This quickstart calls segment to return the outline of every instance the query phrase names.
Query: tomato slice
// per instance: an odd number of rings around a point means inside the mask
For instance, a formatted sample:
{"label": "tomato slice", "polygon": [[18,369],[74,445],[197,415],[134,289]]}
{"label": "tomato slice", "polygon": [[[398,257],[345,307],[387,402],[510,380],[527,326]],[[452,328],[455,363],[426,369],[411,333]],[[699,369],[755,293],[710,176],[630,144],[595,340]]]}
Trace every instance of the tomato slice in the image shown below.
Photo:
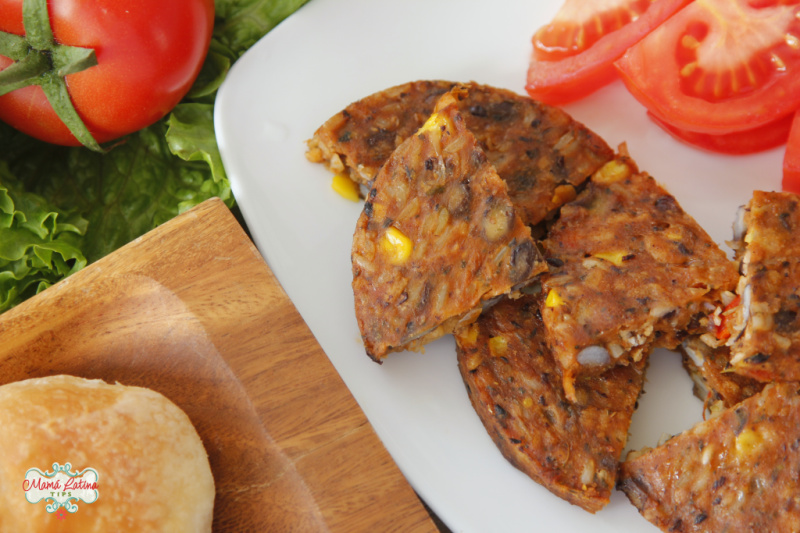
{"label": "tomato slice", "polygon": [[651,0],[594,0],[589,6],[585,0],[566,0],[551,22],[537,30],[532,39],[534,57],[539,60],[551,61],[558,60],[583,52],[594,44],[603,36],[618,30],[643,14],[651,4]]}
{"label": "tomato slice", "polygon": [[741,130],[751,130],[775,121],[795,111],[800,104],[800,0],[697,0],[681,10],[627,51],[615,64],[628,89],[655,116],[677,129],[718,135]]}
{"label": "tomato slice", "polygon": [[715,135],[682,130],[664,122],[649,112],[647,113],[650,118],[676,139],[690,145],[713,152],[731,155],[743,155],[755,153],[777,147],[787,142],[794,115],[790,114],[771,123],[753,129]]}
{"label": "tomato slice", "polygon": [[616,78],[613,62],[625,53],[628,48],[637,42],[691,0],[596,0],[590,3],[583,0],[567,0],[551,22],[538,30],[533,37],[533,50],[527,75],[526,89],[532,98],[551,104],[561,104],[576,100],[596,90]]}
{"label": "tomato slice", "polygon": [[800,193],[800,111],[795,113],[784,156],[782,186],[783,190],[796,193]]}

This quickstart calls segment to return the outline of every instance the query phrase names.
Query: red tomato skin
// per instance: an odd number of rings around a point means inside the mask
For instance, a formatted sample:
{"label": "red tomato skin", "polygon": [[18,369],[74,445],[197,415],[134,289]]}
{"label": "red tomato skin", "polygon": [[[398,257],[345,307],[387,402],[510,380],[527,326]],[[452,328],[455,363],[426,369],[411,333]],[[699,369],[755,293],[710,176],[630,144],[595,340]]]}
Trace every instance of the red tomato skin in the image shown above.
{"label": "red tomato skin", "polygon": [[561,105],[575,101],[588,95],[617,78],[613,62],[621,57],[628,48],[643,38],[665,20],[692,0],[657,0],[650,8],[634,21],[613,32],[602,37],[589,48],[577,54],[555,61],[540,61],[533,52],[529,64],[525,89],[532,98],[552,105]]}
{"label": "red tomato skin", "polygon": [[[48,4],[54,38],[60,44],[95,48],[98,65],[65,77],[72,101],[79,115],[98,142],[103,143],[147,127],[167,114],[185,95],[198,75],[209,46],[214,20],[214,0],[138,0],[134,2],[120,2],[116,0],[50,0]],[[15,128],[41,140],[56,144],[76,146],[80,144],[52,110],[40,87],[28,86],[0,97],[0,119]],[[23,35],[22,14],[22,0],[0,0],[0,30]],[[12,61],[0,55],[0,69],[6,68]]]}
{"label": "red tomato skin", "polygon": [[788,71],[772,79],[760,87],[726,99],[714,101],[688,94],[681,89],[680,67],[674,55],[665,51],[678,49],[686,27],[695,22],[694,17],[697,9],[702,9],[701,4],[693,3],[676,14],[632,47],[614,63],[618,73],[629,92],[659,120],[679,130],[718,135],[744,130],[751,130],[767,125],[795,111],[800,105],[800,70],[795,70],[800,64],[790,65]]}
{"label": "red tomato skin", "polygon": [[693,132],[676,128],[648,112],[648,117],[673,137],[678,140],[694,147],[717,153],[731,155],[745,155],[759,152],[775,148],[787,142],[792,123],[793,115],[788,115],[768,124],[749,130],[744,130],[720,135]]}
{"label": "red tomato skin", "polygon": [[783,170],[782,187],[784,191],[796,193],[800,193],[800,110],[794,114],[794,119],[791,128],[784,157],[783,166]]}
{"label": "red tomato skin", "polygon": [[535,79],[527,84],[525,88],[529,96],[538,101],[552,105],[564,105],[581,99],[610,83],[617,79],[616,73],[611,65],[604,65],[600,63],[584,63],[580,61],[570,61],[571,58],[557,61],[531,61],[528,72],[528,80]]}

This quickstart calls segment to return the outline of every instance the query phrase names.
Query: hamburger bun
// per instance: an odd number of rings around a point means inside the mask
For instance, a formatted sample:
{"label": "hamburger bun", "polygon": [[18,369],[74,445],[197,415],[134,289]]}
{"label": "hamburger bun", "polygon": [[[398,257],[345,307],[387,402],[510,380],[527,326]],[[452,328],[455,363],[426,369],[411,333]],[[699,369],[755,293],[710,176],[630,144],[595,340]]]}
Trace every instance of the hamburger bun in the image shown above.
{"label": "hamburger bun", "polygon": [[[0,531],[101,533],[106,532],[211,532],[215,487],[207,455],[201,440],[187,415],[166,397],[152,390],[63,375],[20,381],[0,386]],[[55,472],[56,465],[71,465],[73,475],[92,468],[97,474],[95,501],[72,500],[79,508],[69,513],[62,507],[53,512],[46,510],[47,500],[30,503],[25,478],[34,467],[44,473]]]}

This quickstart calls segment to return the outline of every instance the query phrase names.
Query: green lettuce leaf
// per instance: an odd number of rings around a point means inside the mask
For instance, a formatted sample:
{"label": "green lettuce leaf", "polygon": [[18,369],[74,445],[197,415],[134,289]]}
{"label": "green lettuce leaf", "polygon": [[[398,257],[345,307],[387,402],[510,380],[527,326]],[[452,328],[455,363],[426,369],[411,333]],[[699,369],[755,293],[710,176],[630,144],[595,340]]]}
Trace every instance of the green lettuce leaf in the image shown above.
{"label": "green lettuce leaf", "polygon": [[78,215],[58,211],[43,198],[28,192],[22,191],[4,163],[0,162],[0,312],[4,311],[85,266],[88,262],[80,249],[88,222]]}
{"label": "green lettuce leaf", "polygon": [[215,5],[216,13],[220,20],[215,26],[214,37],[220,45],[230,50],[234,55],[234,59],[239,57],[262,37],[288,16],[305,4],[308,0],[216,0]]}
{"label": "green lettuce leaf", "polygon": [[216,141],[213,119],[214,105],[197,103],[185,103],[177,106],[172,112],[168,120],[168,127],[166,138],[171,152],[185,161],[205,161],[208,165],[215,182],[224,183],[227,179]]}
{"label": "green lettuce leaf", "polygon": [[228,181],[223,172],[215,176],[205,161],[184,161],[172,153],[166,138],[167,120],[163,120],[128,137],[105,155],[82,148],[65,148],[38,142],[28,143],[22,151],[11,158],[9,167],[29,191],[47,199],[57,208],[65,211],[77,210],[88,222],[81,249],[89,262],[95,261],[189,208],[217,195],[232,207],[233,201]]}
{"label": "green lettuce leaf", "polygon": [[218,197],[235,210],[235,203],[216,143],[213,121],[214,99],[231,66],[245,51],[308,0],[215,0],[216,21],[210,49],[201,72],[188,95],[168,116],[155,124],[123,139],[104,155],[87,149],[53,146],[28,137],[0,122],[0,267],[0,312],[106,255],[186,210],[211,197]]}

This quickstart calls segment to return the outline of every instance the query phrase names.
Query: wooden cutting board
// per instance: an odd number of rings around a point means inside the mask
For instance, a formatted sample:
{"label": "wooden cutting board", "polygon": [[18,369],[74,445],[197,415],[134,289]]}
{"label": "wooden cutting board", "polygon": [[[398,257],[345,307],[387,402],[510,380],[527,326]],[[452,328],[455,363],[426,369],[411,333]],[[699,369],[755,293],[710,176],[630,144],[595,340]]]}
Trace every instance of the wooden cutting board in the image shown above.
{"label": "wooden cutting board", "polygon": [[379,440],[364,415],[253,244],[222,201],[210,199],[0,316],[0,383],[63,373],[152,388],[167,396],[187,412],[206,446],[216,483],[214,530],[221,532],[329,531],[334,532],[435,532],[437,528]]}

